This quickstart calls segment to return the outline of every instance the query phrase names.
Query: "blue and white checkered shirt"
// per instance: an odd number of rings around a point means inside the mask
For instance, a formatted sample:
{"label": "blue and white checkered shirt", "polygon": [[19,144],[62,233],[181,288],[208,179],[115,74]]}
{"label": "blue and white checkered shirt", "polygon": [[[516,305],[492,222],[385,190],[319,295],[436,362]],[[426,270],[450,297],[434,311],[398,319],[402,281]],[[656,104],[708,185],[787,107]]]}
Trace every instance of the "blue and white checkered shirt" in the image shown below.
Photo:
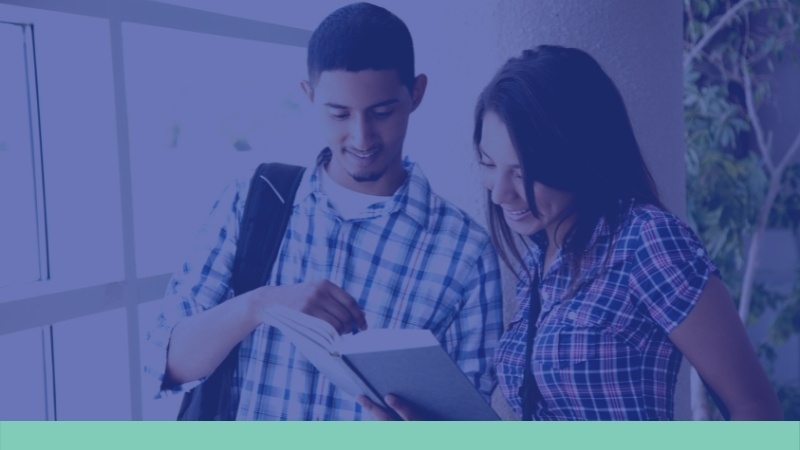
{"label": "blue and white checkered shirt", "polygon": [[[579,274],[575,273],[559,252],[539,286],[542,310],[538,320],[532,355],[532,369],[541,397],[532,413],[537,420],[671,420],[674,415],[674,393],[682,354],[667,336],[688,316],[700,296],[710,275],[720,275],[697,237],[688,226],[672,214],[652,206],[637,205],[630,208],[619,232],[614,236],[604,219],[600,221],[588,246]],[[500,386],[506,398],[518,414],[522,414],[522,399],[518,396],[524,373],[526,339],[530,305],[531,283],[523,270],[522,279],[517,287],[518,310],[500,341],[495,356]],[[547,237],[540,234],[535,236],[526,259],[531,271],[540,274],[547,245]],[[574,289],[571,283],[577,277],[580,281]]]}
{"label": "blue and white checkered shirt", "polygon": [[[319,186],[320,164],[305,173],[269,284],[284,285],[326,279],[338,285],[355,298],[365,313],[369,328],[429,328],[473,384],[487,398],[497,383],[491,357],[502,330],[502,299],[497,258],[486,232],[469,216],[434,194],[418,166],[406,160],[403,164],[408,173],[405,183],[388,200],[371,205],[369,217],[344,221],[330,205]],[[262,324],[241,342],[237,381],[240,391],[237,420],[357,420],[368,417],[354,398],[335,387],[311,365],[277,329]],[[235,295],[228,285],[250,178],[246,178],[229,187],[215,204],[200,236],[198,251],[171,280],[157,324],[147,335],[145,368],[157,397],[188,391],[203,379],[167,389],[162,385],[171,330],[181,319],[207,309]]]}

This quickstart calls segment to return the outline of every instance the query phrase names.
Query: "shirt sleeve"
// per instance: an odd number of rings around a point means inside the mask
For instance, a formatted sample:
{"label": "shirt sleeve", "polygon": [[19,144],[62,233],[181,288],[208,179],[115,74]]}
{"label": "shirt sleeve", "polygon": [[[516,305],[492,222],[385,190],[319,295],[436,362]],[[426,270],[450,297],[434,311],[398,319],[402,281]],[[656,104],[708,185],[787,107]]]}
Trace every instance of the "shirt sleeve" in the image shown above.
{"label": "shirt sleeve", "polygon": [[475,387],[488,401],[497,383],[496,373],[493,362],[493,354],[502,331],[502,294],[499,270],[496,253],[487,239],[465,282],[464,293],[465,301],[457,316],[446,332],[446,347],[458,365]]}
{"label": "shirt sleeve", "polygon": [[636,298],[658,325],[668,333],[680,324],[688,315],[700,296],[711,274],[719,275],[718,270],[707,254],[702,244],[692,230],[683,222],[671,215],[664,215],[647,220],[641,225],[640,236],[641,242],[634,254],[631,275],[629,281],[632,295]]}
{"label": "shirt sleeve", "polygon": [[162,302],[162,308],[154,323],[146,332],[143,353],[145,392],[154,394],[155,399],[189,391],[208,377],[178,385],[165,386],[164,382],[166,369],[167,352],[172,331],[181,320],[199,312],[209,309],[234,295],[229,285],[236,248],[239,224],[243,211],[248,182],[240,179],[226,188],[214,204],[210,213],[195,240],[194,253],[171,278]]}

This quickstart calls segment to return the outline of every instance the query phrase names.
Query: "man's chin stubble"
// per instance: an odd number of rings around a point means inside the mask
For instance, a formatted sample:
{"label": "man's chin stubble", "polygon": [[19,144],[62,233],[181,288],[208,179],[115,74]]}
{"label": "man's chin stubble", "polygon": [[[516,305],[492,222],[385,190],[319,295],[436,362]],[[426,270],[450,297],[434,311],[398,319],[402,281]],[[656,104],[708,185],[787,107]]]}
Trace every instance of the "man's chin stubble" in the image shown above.
{"label": "man's chin stubble", "polygon": [[352,179],[357,182],[362,183],[369,182],[373,182],[378,180],[383,176],[383,172],[379,173],[373,173],[365,175],[355,175],[351,174]]}

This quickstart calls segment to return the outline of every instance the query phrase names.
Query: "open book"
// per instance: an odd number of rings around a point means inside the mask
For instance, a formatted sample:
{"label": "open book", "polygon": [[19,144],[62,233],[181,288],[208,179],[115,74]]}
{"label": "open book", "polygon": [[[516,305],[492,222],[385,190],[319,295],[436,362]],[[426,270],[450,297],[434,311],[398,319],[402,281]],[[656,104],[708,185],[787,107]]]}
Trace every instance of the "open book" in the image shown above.
{"label": "open book", "polygon": [[446,352],[430,331],[422,329],[371,329],[355,334],[339,335],[330,324],[322,320],[285,307],[270,308],[268,324],[279,329],[313,365],[337,387],[354,396],[364,394],[377,404],[391,411],[383,400],[384,395],[393,394],[419,408],[429,416],[441,420],[499,420],[498,416]]}

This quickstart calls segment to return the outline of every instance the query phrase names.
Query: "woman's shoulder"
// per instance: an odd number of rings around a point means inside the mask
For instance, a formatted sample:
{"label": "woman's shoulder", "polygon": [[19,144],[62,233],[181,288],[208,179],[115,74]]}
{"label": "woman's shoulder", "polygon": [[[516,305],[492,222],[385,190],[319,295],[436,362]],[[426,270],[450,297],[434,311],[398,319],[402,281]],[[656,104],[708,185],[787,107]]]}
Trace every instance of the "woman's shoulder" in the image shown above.
{"label": "woman's shoulder", "polygon": [[648,233],[660,234],[665,233],[677,236],[687,234],[694,238],[694,233],[686,222],[673,213],[667,210],[657,206],[648,204],[638,204],[631,207],[623,223],[621,234],[625,234],[646,237]]}
{"label": "woman's shoulder", "polygon": [[633,205],[630,210],[619,236],[620,241],[627,241],[629,249],[639,252],[643,250],[652,257],[683,254],[683,257],[693,256],[705,256],[705,248],[697,235],[686,222],[673,213],[662,208],[652,205]]}

